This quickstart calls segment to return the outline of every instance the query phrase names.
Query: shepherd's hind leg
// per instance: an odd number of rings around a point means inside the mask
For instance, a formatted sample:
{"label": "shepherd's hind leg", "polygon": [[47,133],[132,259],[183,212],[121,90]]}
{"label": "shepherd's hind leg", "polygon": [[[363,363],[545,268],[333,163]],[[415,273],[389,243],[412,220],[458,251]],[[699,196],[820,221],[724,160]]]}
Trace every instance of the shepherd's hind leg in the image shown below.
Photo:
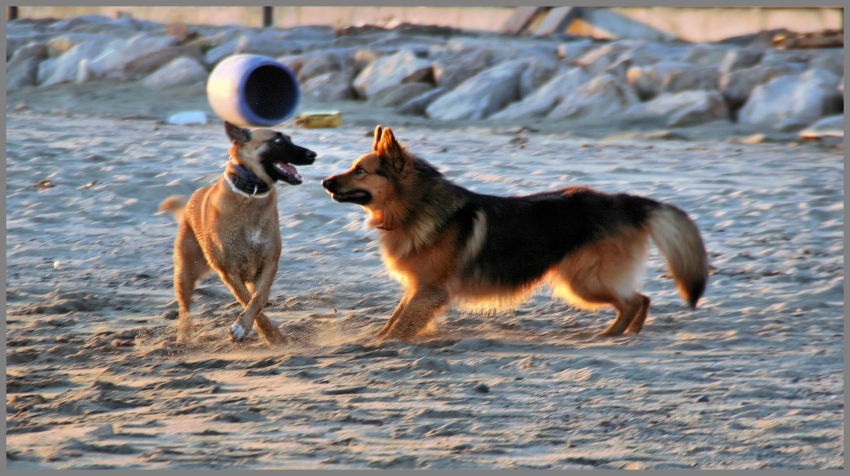
{"label": "shepherd's hind leg", "polygon": [[191,338],[192,330],[191,303],[192,296],[195,286],[199,279],[209,272],[210,268],[204,256],[201,248],[193,232],[184,222],[180,227],[175,241],[174,256],[174,288],[179,307],[178,334],[178,343],[188,343]]}
{"label": "shepherd's hind leg", "polygon": [[630,324],[626,330],[626,332],[636,333],[640,332],[644,324],[647,317],[651,301],[647,296],[640,294],[637,295],[642,299],[642,307]]}

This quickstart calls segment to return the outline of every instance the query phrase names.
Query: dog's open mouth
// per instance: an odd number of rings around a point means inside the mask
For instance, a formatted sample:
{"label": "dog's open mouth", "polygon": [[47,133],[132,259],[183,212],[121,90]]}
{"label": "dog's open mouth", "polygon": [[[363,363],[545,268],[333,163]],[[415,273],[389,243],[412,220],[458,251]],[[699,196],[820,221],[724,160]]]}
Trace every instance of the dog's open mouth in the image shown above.
{"label": "dog's open mouth", "polygon": [[272,165],[274,172],[274,178],[292,185],[297,185],[301,184],[303,180],[302,176],[298,173],[296,168],[290,164],[283,162],[274,162]]}
{"label": "dog's open mouth", "polygon": [[368,191],[362,190],[355,190],[350,192],[340,193],[331,193],[333,199],[338,202],[349,202],[361,205],[366,205],[372,201],[372,195]]}

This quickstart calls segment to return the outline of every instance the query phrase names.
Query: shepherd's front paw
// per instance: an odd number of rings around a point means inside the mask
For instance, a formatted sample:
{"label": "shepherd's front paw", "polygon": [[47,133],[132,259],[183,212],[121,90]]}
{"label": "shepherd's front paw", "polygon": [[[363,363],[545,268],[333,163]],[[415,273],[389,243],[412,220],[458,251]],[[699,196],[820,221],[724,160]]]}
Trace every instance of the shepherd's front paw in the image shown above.
{"label": "shepherd's front paw", "polygon": [[247,334],[245,330],[241,324],[237,320],[229,329],[229,331],[232,341],[237,342],[241,341],[245,336]]}

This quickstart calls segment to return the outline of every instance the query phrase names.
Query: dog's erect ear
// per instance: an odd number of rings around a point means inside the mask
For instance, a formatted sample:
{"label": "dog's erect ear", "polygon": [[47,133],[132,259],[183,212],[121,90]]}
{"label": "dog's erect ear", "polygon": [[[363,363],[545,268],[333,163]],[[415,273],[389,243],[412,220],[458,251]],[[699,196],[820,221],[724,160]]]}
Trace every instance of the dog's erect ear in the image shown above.
{"label": "dog's erect ear", "polygon": [[376,148],[376,152],[391,164],[399,172],[403,170],[409,158],[399,143],[395,138],[391,129],[388,127],[384,129]]}
{"label": "dog's erect ear", "polygon": [[251,136],[250,131],[247,130],[225,121],[225,130],[228,137],[234,145],[241,145],[251,140]]}
{"label": "dog's erect ear", "polygon": [[377,125],[374,132],[373,151],[377,152],[378,148],[382,135],[382,129],[381,125]]}

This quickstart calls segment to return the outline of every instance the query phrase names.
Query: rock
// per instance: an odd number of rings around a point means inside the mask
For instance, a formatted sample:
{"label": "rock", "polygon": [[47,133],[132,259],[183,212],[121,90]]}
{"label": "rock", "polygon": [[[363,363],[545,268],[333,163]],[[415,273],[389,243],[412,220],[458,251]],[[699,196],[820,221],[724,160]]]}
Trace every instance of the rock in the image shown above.
{"label": "rock", "polygon": [[718,91],[711,91],[699,90],[697,91],[687,91],[676,93],[665,93],[648,102],[637,104],[626,110],[623,114],[655,115],[665,119],[666,127],[681,127],[695,125],[722,119],[728,119],[728,111],[722,96]]}
{"label": "rock", "polygon": [[645,67],[630,67],[626,75],[627,81],[635,90],[641,99],[647,100],[666,92],[671,93],[689,90],[710,90],[717,89],[719,78],[719,73],[716,68],[709,66],[700,66],[689,63],[664,60],[659,62],[654,65]]}
{"label": "rock", "polygon": [[548,61],[536,58],[530,62],[529,67],[523,71],[520,77],[520,97],[524,98],[530,95],[541,86],[549,81],[558,71],[558,64],[553,61]]}
{"label": "rock", "polygon": [[710,400],[708,396],[707,395],[703,395],[699,397],[698,397],[696,401],[696,402],[701,403],[708,403]]}
{"label": "rock", "polygon": [[433,65],[433,71],[435,83],[439,86],[448,89],[453,89],[461,83],[493,65],[495,60],[495,52],[489,49],[484,49],[472,48],[470,49],[449,53],[436,60]]}
{"label": "rock", "polygon": [[6,91],[9,91],[29,86],[33,86],[37,81],[39,65],[47,56],[47,45],[44,43],[32,43],[17,50],[10,61],[6,65]]}
{"label": "rock", "polygon": [[385,88],[405,82],[423,81],[431,75],[431,61],[419,58],[410,50],[402,50],[395,54],[379,59],[367,66],[354,80],[353,87],[360,97],[368,98]]}
{"label": "rock", "polygon": [[169,124],[179,125],[194,124],[207,124],[207,117],[205,111],[183,111],[174,114],[166,118],[165,122]]}
{"label": "rock", "polygon": [[700,43],[689,48],[681,61],[704,66],[719,65],[731,48],[722,45]]}
{"label": "rock", "polygon": [[578,66],[559,73],[539,89],[521,101],[511,104],[503,110],[490,117],[493,119],[519,119],[544,116],[557,106],[561,101],[590,79],[590,75]]}
{"label": "rock", "polygon": [[399,106],[396,110],[397,113],[404,115],[424,115],[427,107],[435,100],[442,95],[448,92],[448,89],[441,87],[437,87],[431,90],[413,98]]}
{"label": "rock", "polygon": [[774,78],[770,82],[756,87],[739,113],[739,122],[744,123],[771,127],[783,131],[787,131],[807,126],[823,116],[840,112],[843,107],[843,99],[836,88],[840,80],[838,76],[827,70],[815,68],[798,75],[785,75]]}
{"label": "rock", "polygon": [[355,67],[348,67],[342,71],[326,73],[312,78],[302,84],[301,87],[302,92],[323,101],[344,100],[353,99],[357,96],[351,85],[356,73]]}
{"label": "rock", "polygon": [[7,29],[6,44],[6,60],[9,61],[19,49],[31,43],[46,43],[51,39],[52,35],[34,33],[30,33],[19,35],[10,35]]}
{"label": "rock", "polygon": [[316,76],[331,72],[340,71],[347,65],[350,65],[353,60],[353,51],[348,49],[330,50],[318,51],[312,54],[301,55],[301,65],[297,74],[300,81],[305,81]]}
{"label": "rock", "polygon": [[829,136],[832,137],[843,137],[844,133],[844,115],[841,114],[825,117],[815,122],[799,133],[800,137],[806,139],[816,139]]}
{"label": "rock", "polygon": [[470,119],[475,120],[482,119],[498,111],[511,102],[519,98],[519,78],[527,64],[527,60],[512,60],[492,67],[465,81],[452,91],[442,96],[429,105],[426,110],[427,117],[435,119],[446,120]]}
{"label": "rock", "polygon": [[109,25],[113,22],[112,18],[102,15],[81,15],[83,16],[72,17],[57,21],[47,27],[47,30],[54,31],[76,31],[93,27],[102,27],[105,25]]}
{"label": "rock", "polygon": [[479,383],[472,389],[476,392],[481,393],[488,393],[490,390],[489,386],[483,383]]}
{"label": "rock", "polygon": [[594,44],[592,40],[588,39],[582,39],[584,40],[573,41],[559,44],[557,48],[558,57],[563,59],[566,61],[571,61],[576,60],[593,48],[594,48]]}
{"label": "rock", "polygon": [[820,51],[809,61],[808,66],[810,69],[817,68],[828,70],[836,75],[843,76],[844,70],[844,61],[843,48],[841,49],[832,51],[828,50]]}
{"label": "rock", "polygon": [[738,69],[751,67],[755,65],[760,61],[764,54],[764,50],[760,48],[744,48],[740,49],[734,49],[727,52],[719,64],[719,69],[721,73],[731,72]]}
{"label": "rock", "polygon": [[300,70],[304,63],[304,55],[285,55],[277,58],[277,60],[291,70],[294,74],[299,75]]}
{"label": "rock", "polygon": [[805,66],[800,63],[786,63],[782,64],[760,64],[756,66],[723,73],[719,78],[718,86],[731,110],[736,111],[746,102],[755,87],[781,75],[801,73]]}
{"label": "rock", "polygon": [[610,68],[624,51],[629,50],[646,43],[645,41],[628,41],[622,40],[613,42],[591,49],[577,60],[571,61],[570,64],[586,67],[588,71],[595,75],[603,73]]}
{"label": "rock", "polygon": [[206,68],[197,61],[191,58],[185,57],[180,57],[175,59],[142,80],[142,85],[146,87],[153,87],[164,88],[187,85],[205,81],[209,75]]}
{"label": "rock", "polygon": [[148,75],[177,58],[182,56],[194,59],[194,60],[202,64],[204,56],[199,49],[180,46],[171,46],[136,58],[126,63],[122,68],[118,79],[125,81],[136,81]]}
{"label": "rock", "polygon": [[243,53],[247,53],[263,55],[275,57],[302,51],[306,43],[310,42],[272,38],[263,35],[249,34],[244,34],[221,45],[211,49],[205,54],[205,62],[210,65],[215,65],[223,59],[231,55]]}
{"label": "rock", "polygon": [[417,97],[434,88],[434,84],[418,82],[411,82],[409,83],[404,83],[386,88],[380,91],[369,99],[369,102],[379,107],[393,107],[398,106],[407,102],[413,98]]}
{"label": "rock", "polygon": [[436,357],[423,357],[413,362],[413,368],[421,370],[428,370],[441,372],[445,372],[451,370],[451,366],[444,359]]}
{"label": "rock", "polygon": [[[90,41],[78,44],[59,57],[55,59],[55,63],[50,65],[50,74],[40,85],[46,86],[75,80],[78,73],[80,60],[93,58],[101,53],[109,41],[106,37],[102,39]],[[41,64],[38,78],[42,78]],[[45,60],[42,64],[47,63],[51,60]]]}
{"label": "rock", "polygon": [[78,44],[98,40],[103,41],[104,37],[101,35],[86,33],[68,33],[51,39],[47,42],[48,48],[48,58],[56,58],[62,55]]}
{"label": "rock", "polygon": [[140,33],[126,40],[117,40],[109,43],[101,54],[89,61],[89,66],[95,77],[101,78],[111,72],[124,67],[128,62],[152,53],[176,46],[179,42],[175,36],[152,35],[145,33]]}
{"label": "rock", "polygon": [[75,79],[75,83],[80,84],[87,82],[93,79],[95,76],[89,65],[88,59],[83,59],[78,63],[78,67],[77,74]]}
{"label": "rock", "polygon": [[600,118],[616,114],[639,101],[638,97],[629,85],[624,81],[610,74],[603,74],[580,86],[571,94],[564,98],[562,102],[546,116],[552,119]]}

